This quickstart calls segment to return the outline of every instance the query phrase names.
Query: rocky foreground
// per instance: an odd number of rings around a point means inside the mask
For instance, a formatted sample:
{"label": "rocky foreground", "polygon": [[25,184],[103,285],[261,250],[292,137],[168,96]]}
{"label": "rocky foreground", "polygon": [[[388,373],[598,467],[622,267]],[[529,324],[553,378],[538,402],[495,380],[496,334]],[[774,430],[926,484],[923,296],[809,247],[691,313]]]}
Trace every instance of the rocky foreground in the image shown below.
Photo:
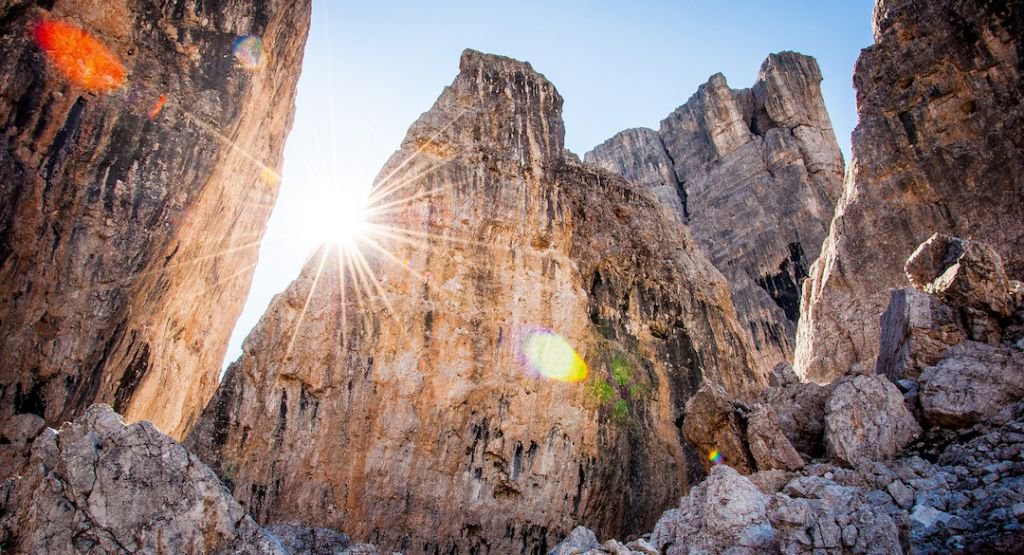
{"label": "rocky foreground", "polygon": [[[665,513],[650,533],[629,542],[610,540],[600,544],[592,531],[580,527],[552,551],[557,554],[646,553],[725,553],[738,547],[742,553],[1015,553],[1024,539],[1024,302],[1024,285],[1006,278],[999,255],[985,245],[937,235],[920,247],[906,265],[926,308],[951,318],[930,320],[914,309],[912,319],[883,319],[882,334],[903,338],[899,344],[889,344],[887,374],[855,373],[845,375],[828,386],[799,382],[786,365],[777,368],[774,385],[753,401],[729,399],[717,388],[708,384],[687,405],[687,435],[690,442],[721,454],[706,480],[681,499],[679,507]],[[950,337],[949,326],[965,330],[956,341],[936,342],[934,336]],[[889,311],[903,307],[906,292],[895,291]]]}

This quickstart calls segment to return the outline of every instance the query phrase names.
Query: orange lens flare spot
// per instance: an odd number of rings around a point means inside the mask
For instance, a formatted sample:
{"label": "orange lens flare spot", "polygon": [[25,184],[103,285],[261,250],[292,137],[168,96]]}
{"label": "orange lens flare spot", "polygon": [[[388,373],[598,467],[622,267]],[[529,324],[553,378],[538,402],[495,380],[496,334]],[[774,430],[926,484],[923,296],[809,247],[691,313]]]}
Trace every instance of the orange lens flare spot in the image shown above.
{"label": "orange lens flare spot", "polygon": [[158,115],[164,106],[167,101],[167,95],[161,95],[161,96],[151,109],[149,115],[149,119],[155,119]]}
{"label": "orange lens flare spot", "polygon": [[522,353],[529,370],[546,378],[567,382],[579,382],[585,380],[588,374],[588,368],[586,363],[562,337],[550,331],[542,330],[529,332],[524,338],[521,347]]}
{"label": "orange lens flare spot", "polygon": [[76,85],[95,92],[108,93],[121,87],[125,83],[126,70],[115,54],[86,31],[70,24],[56,21],[44,21],[37,24],[33,31],[34,40],[66,78]]}

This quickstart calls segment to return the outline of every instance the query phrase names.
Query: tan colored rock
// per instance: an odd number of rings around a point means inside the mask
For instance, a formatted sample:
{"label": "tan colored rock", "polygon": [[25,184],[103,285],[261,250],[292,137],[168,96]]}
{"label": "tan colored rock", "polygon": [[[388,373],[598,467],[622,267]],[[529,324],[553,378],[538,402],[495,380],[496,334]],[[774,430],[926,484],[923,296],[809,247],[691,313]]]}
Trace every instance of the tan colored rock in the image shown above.
{"label": "tan colored rock", "polygon": [[[683,423],[683,430],[686,440],[695,447],[706,470],[709,470],[718,464],[727,464],[743,474],[749,474],[757,468],[748,446],[741,415],[723,387],[707,382],[687,403]],[[717,452],[720,458],[712,457]]]}
{"label": "tan colored rock", "polygon": [[729,282],[731,296],[741,320],[749,331],[764,369],[792,359],[802,280],[807,276],[807,267],[818,255],[842,187],[843,161],[820,91],[821,74],[815,59],[792,52],[784,52],[767,57],[752,89],[731,90],[722,74],[713,75],[690,99],[661,122],[660,130],[634,129],[621,132],[585,155],[585,160],[621,174],[650,190],[688,226],[695,240]]}
{"label": "tan colored rock", "polygon": [[[295,92],[310,15],[310,2],[185,3],[63,0],[55,2],[26,2],[1,10],[0,27],[0,123],[0,280],[0,421],[16,413],[36,413],[55,425],[78,415],[94,401],[109,403],[131,420],[147,419],[172,436],[181,437],[215,390],[220,362],[248,291],[260,239],[276,195],[284,139],[291,125]],[[78,25],[110,49],[125,69],[124,84],[109,93],[91,91],[71,81],[33,42],[33,27],[40,19]],[[232,45],[240,35],[260,35],[266,50],[263,67],[252,71],[235,62]]]}
{"label": "tan colored rock", "polygon": [[746,440],[751,454],[759,471],[776,469],[794,471],[804,467],[804,461],[783,432],[780,425],[778,416],[770,406],[762,405],[756,405],[747,418]]}
{"label": "tan colored rock", "polygon": [[905,405],[898,389],[884,376],[872,376],[856,375],[837,384],[827,402],[825,420],[825,443],[829,455],[843,463],[853,465],[890,458],[898,454],[920,435],[921,428]]}
{"label": "tan colored rock", "polygon": [[[620,176],[571,161],[564,153],[560,95],[549,82],[523,62],[466,51],[456,79],[412,127],[400,149],[382,171],[375,190],[381,205],[397,202],[379,223],[395,230],[374,236],[384,253],[366,245],[358,254],[326,247],[313,255],[298,279],[274,300],[192,433],[188,444],[232,485],[232,491],[261,523],[294,522],[343,530],[356,540],[411,553],[442,551],[545,552],[579,524],[610,538],[649,528],[701,470],[677,426],[685,404],[703,380],[722,385],[733,396],[764,387],[720,273],[666,219],[655,198]],[[542,377],[529,366],[546,366],[544,349],[572,368],[575,352],[590,370],[587,379],[573,383]]]}
{"label": "tan colored rock", "polygon": [[994,415],[1004,407],[1024,398],[1024,351],[1014,347],[994,346],[968,340],[947,351],[941,362],[924,370],[921,376],[920,402],[926,419],[932,424],[950,428],[967,427]]}
{"label": "tan colored rock", "polygon": [[795,356],[796,371],[813,381],[827,382],[843,374],[854,364],[873,365],[879,346],[878,318],[885,309],[890,289],[908,286],[902,264],[924,240],[936,232],[981,239],[993,245],[1003,259],[1010,279],[1024,278],[1024,186],[1024,147],[1019,139],[1024,123],[1024,74],[1020,70],[1024,18],[1016,3],[983,3],[948,0],[921,3],[898,0],[878,0],[874,17],[875,44],[861,53],[853,79],[858,92],[859,123],[853,135],[853,159],[829,235],[805,285]]}
{"label": "tan colored rock", "polygon": [[881,345],[875,373],[886,375],[894,383],[902,379],[917,379],[925,368],[937,364],[943,357],[948,349],[966,339],[967,334],[960,316],[957,311],[934,296],[911,288],[892,289],[889,305],[881,318]]}
{"label": "tan colored rock", "polygon": [[807,460],[822,456],[825,452],[823,440],[826,403],[831,393],[830,387],[812,383],[793,383],[783,387],[773,387],[766,389],[761,397],[761,403],[771,407],[778,419],[779,427],[794,448]]}

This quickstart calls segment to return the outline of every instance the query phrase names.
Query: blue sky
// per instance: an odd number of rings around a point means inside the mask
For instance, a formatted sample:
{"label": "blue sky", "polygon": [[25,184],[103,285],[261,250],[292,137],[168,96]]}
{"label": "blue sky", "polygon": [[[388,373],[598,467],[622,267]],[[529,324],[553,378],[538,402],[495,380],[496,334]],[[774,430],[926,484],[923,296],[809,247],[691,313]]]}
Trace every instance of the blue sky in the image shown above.
{"label": "blue sky", "polygon": [[752,86],[761,63],[769,53],[791,49],[816,57],[824,75],[822,89],[843,154],[849,159],[849,135],[857,121],[851,71],[860,49],[871,44],[871,0],[754,2],[528,0],[512,3],[421,1],[364,2],[316,0],[298,94],[295,125],[287,142],[281,192],[264,238],[250,296],[234,332],[225,360],[226,364],[238,357],[242,342],[274,296],[292,281],[329,226],[323,224],[345,212],[334,207],[356,204],[388,156],[397,149],[407,129],[455,77],[462,49],[470,48],[526,60],[556,85],[563,97],[567,147],[580,155],[624,128],[643,126],[654,128],[714,73],[723,72],[733,89]]}

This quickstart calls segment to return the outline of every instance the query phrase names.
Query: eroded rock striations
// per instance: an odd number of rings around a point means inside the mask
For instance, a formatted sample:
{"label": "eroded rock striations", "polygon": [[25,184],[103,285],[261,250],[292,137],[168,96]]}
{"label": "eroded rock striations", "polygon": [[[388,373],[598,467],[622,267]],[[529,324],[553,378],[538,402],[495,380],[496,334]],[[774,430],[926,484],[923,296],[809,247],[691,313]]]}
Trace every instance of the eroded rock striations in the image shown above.
{"label": "eroded rock striations", "polygon": [[[742,402],[714,394],[715,401],[702,406],[734,407],[737,418],[748,418],[748,425],[737,426],[731,441],[754,453],[757,471],[744,477],[749,468],[724,458],[712,469],[707,480],[690,491],[642,540],[665,555],[692,553],[733,553],[738,546],[745,553],[1017,553],[1024,538],[1024,365],[1024,299],[1007,282],[1000,257],[985,245],[952,237],[934,236],[921,246],[907,264],[912,283],[936,296],[944,311],[975,319],[979,307],[1010,315],[982,328],[987,336],[998,335],[1003,341],[990,344],[968,339],[914,360],[935,359],[939,362],[922,370],[904,365],[905,374],[896,374],[900,390],[884,375],[848,374],[832,383],[832,388],[787,380],[783,371],[759,397],[784,413],[795,399],[818,397],[812,392],[830,389],[823,414],[805,401],[804,421],[817,420],[826,430],[823,436],[802,435],[801,444],[824,443],[824,453],[802,468],[785,466],[787,446],[775,447],[767,459],[755,455],[765,437],[755,429],[762,409],[744,410]],[[620,551],[614,539],[601,543],[587,529],[577,529],[554,550],[560,554],[571,545],[584,555],[646,553],[636,547]],[[793,427],[780,419],[775,439],[793,436]],[[934,338],[922,320],[909,333]],[[943,329],[950,322],[937,319],[935,328]],[[805,392],[803,396],[783,391],[796,388]]]}
{"label": "eroded rock striations", "polygon": [[809,265],[818,255],[840,193],[844,163],[818,86],[823,77],[814,59],[790,51],[768,56],[752,89],[730,90],[724,76],[715,74],[695,95],[661,122],[660,130],[634,129],[623,131],[585,155],[585,160],[619,173],[651,190],[678,219],[685,222],[700,247],[727,279],[736,310],[750,333],[764,368],[771,368],[777,363],[792,360],[801,286]]}
{"label": "eroded rock striations", "polygon": [[391,206],[391,216],[377,222],[392,230],[374,236],[381,250],[365,245],[359,252],[325,247],[311,257],[300,277],[272,302],[187,441],[231,486],[238,499],[263,523],[296,522],[342,529],[357,539],[410,553],[545,552],[580,522],[611,535],[648,528],[702,472],[697,453],[684,447],[680,429],[684,404],[705,379],[735,397],[764,387],[742,327],[736,321],[724,280],[678,226],[669,226],[657,200],[622,177],[564,156],[561,99],[554,87],[526,63],[466,50],[456,79],[410,129],[400,149],[383,169],[373,195],[379,206]]}
{"label": "eroded rock striations", "polygon": [[[55,424],[74,417],[95,401],[107,402],[131,420],[148,419],[171,435],[181,437],[216,388],[218,364],[247,293],[258,245],[278,189],[277,169],[292,117],[294,96],[310,14],[310,2],[145,2],[60,0],[55,2],[13,1],[0,3],[0,127],[0,393],[0,421],[16,413],[35,413]],[[246,50],[233,53],[236,40],[248,34],[261,38],[240,45]]]}
{"label": "eroded rock striations", "polygon": [[872,367],[879,348],[879,319],[889,299],[889,290],[909,285],[902,271],[904,261],[931,233],[942,232],[989,242],[1003,256],[1010,279],[1024,278],[1024,154],[1020,131],[1024,122],[1024,9],[1019,2],[965,2],[954,0],[927,2],[879,0],[874,14],[875,44],[862,52],[853,77],[858,93],[859,123],[853,135],[853,161],[830,233],[805,285],[795,365],[809,379],[828,382],[854,365]]}

